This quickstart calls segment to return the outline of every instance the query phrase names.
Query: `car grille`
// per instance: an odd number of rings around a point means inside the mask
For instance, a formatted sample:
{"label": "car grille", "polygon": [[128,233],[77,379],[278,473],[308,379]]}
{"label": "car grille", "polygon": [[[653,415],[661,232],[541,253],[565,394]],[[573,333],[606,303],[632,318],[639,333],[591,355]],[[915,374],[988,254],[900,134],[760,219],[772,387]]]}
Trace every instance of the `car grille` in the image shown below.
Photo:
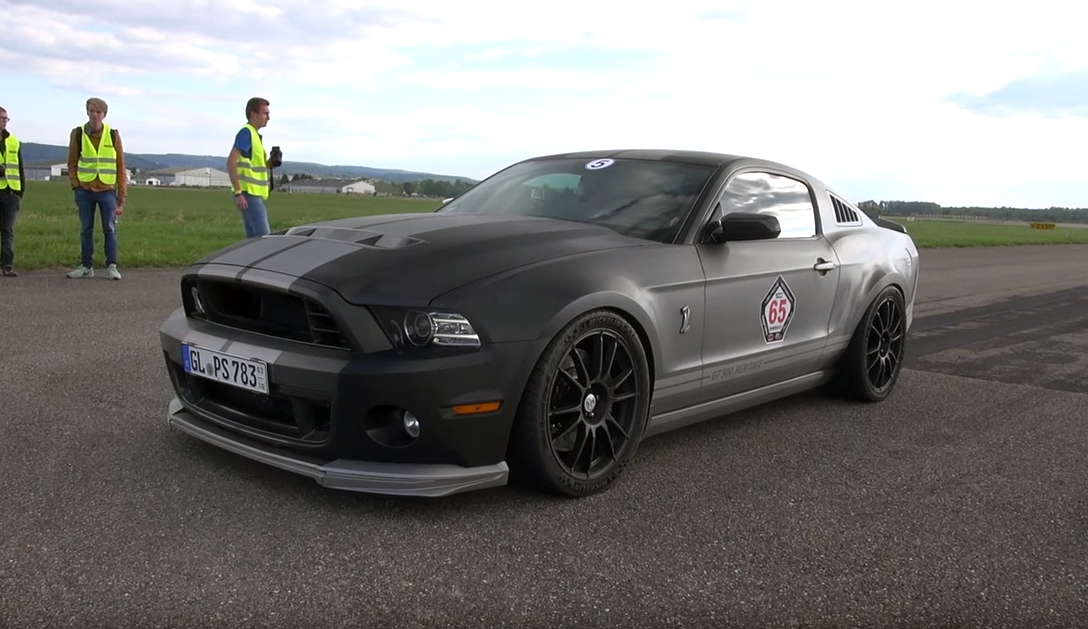
{"label": "car grille", "polygon": [[295,441],[312,444],[319,444],[328,441],[331,422],[331,405],[327,399],[317,399],[289,394],[273,384],[268,395],[245,390],[186,373],[178,363],[171,361],[167,354],[166,359],[175,389],[184,400],[218,419],[263,433],[271,433]]}
{"label": "car grille", "polygon": [[203,279],[189,279],[181,286],[187,316],[197,316],[192,291],[193,285],[197,288],[205,319],[211,322],[249,331],[311,344],[342,349],[352,349],[346,337],[329,311],[315,300],[245,283]]}

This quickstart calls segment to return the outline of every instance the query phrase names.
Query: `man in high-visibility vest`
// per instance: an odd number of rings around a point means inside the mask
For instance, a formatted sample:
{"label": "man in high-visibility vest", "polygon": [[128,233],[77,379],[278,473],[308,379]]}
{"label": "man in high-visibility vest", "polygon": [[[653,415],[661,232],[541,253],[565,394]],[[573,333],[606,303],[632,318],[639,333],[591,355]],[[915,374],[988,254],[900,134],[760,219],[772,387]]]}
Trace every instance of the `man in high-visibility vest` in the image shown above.
{"label": "man in high-visibility vest", "polygon": [[19,274],[13,269],[14,259],[14,226],[25,188],[25,175],[22,158],[20,141],[6,129],[9,119],[7,110],[0,106],[0,273],[6,277],[14,277]]}
{"label": "man in high-visibility vest", "polygon": [[86,101],[87,123],[73,129],[70,136],[68,164],[69,176],[81,222],[81,255],[80,266],[66,275],[70,278],[82,278],[93,277],[94,229],[96,208],[101,218],[108,278],[114,280],[122,279],[117,267],[117,235],[115,227],[116,212],[124,203],[128,188],[120,133],[103,122],[109,107],[101,98],[91,98]]}
{"label": "man in high-visibility vest", "polygon": [[268,100],[257,97],[248,100],[245,111],[248,123],[237,133],[226,164],[233,191],[235,205],[241,214],[246,238],[270,234],[270,230],[265,203],[271,187],[270,169],[280,166],[278,155],[270,161],[263,145],[263,139],[259,130],[266,126],[270,117]]}

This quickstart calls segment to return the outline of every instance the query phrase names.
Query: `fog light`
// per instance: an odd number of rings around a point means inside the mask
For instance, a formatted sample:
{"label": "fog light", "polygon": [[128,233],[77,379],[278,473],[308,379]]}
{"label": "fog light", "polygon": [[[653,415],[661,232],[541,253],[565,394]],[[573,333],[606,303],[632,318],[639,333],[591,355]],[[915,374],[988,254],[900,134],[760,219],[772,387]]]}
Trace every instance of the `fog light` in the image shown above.
{"label": "fog light", "polygon": [[420,433],[420,424],[418,419],[414,415],[407,411],[404,411],[403,418],[403,423],[405,431],[413,439],[418,437]]}

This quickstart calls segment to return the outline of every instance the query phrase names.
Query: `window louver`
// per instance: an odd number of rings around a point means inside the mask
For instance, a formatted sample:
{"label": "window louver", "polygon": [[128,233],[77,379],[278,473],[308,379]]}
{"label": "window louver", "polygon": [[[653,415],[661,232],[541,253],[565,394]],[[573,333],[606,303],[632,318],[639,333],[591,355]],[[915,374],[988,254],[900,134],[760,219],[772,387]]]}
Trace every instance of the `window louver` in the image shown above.
{"label": "window louver", "polygon": [[857,212],[840,200],[832,196],[831,198],[833,205],[837,224],[854,224],[860,222]]}

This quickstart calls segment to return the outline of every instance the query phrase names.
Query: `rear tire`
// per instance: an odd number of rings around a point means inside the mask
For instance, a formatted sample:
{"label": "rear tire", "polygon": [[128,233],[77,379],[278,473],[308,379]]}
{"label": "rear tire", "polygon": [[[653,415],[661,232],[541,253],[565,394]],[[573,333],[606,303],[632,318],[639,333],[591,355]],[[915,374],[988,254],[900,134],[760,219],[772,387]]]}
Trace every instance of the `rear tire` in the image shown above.
{"label": "rear tire", "polygon": [[840,363],[831,387],[833,391],[850,398],[870,402],[882,401],[891,393],[901,372],[904,355],[906,336],[906,322],[903,295],[894,287],[888,287],[881,292],[868,308],[855,331],[847,350]]}
{"label": "rear tire", "polygon": [[637,332],[626,320],[612,311],[596,310],[582,315],[569,324],[549,343],[531,374],[516,417],[511,438],[511,461],[513,474],[546,491],[574,497],[587,496],[604,490],[615,482],[633,456],[644,433],[649,412],[650,382],[646,353]]}

